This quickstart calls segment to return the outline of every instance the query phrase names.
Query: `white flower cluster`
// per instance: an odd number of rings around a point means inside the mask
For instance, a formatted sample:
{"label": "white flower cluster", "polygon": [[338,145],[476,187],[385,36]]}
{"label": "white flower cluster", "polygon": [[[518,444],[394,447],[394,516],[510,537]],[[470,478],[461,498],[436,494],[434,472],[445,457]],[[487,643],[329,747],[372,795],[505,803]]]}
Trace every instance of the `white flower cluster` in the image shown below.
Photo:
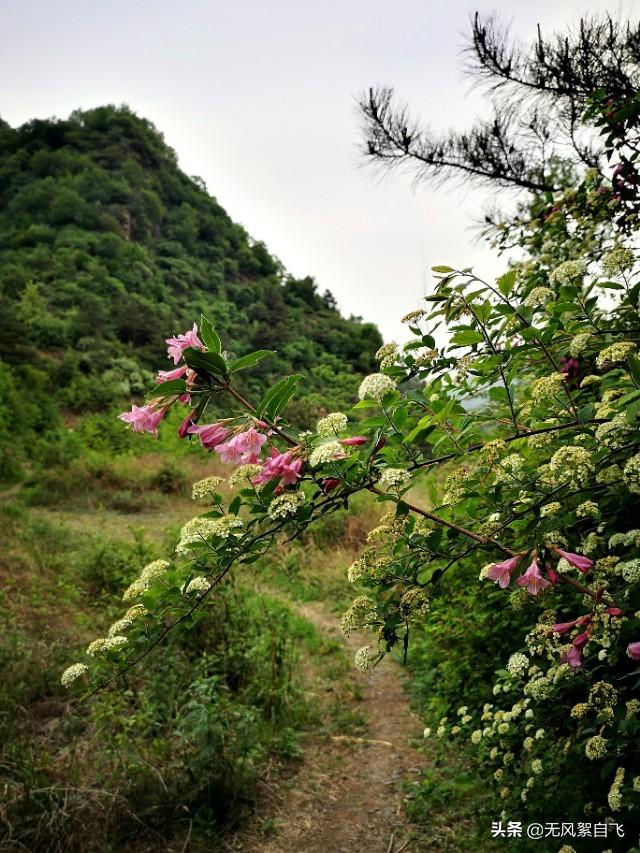
{"label": "white flower cluster", "polygon": [[337,435],[345,430],[348,422],[348,418],[345,414],[338,412],[334,412],[328,414],[317,422],[316,429],[318,434],[325,437],[329,437]]}
{"label": "white flower cluster", "polygon": [[243,525],[242,520],[235,516],[224,516],[219,518],[210,518],[196,517],[187,522],[181,529],[180,540],[176,548],[176,554],[187,555],[191,552],[193,545],[205,542],[213,536],[217,536],[223,539],[239,535],[239,530]]}
{"label": "white flower cluster", "polygon": [[127,601],[137,597],[146,591],[153,582],[164,574],[171,564],[165,560],[155,560],[145,566],[140,575],[125,591],[123,595],[123,600]]}
{"label": "white flower cluster", "polygon": [[569,344],[569,351],[570,355],[577,358],[587,349],[592,338],[592,334],[588,333],[579,333],[575,335]]}
{"label": "white flower cluster", "polygon": [[634,253],[632,250],[626,247],[618,246],[609,251],[602,259],[602,268],[607,275],[612,276],[619,274],[622,271],[632,268],[635,260]]}
{"label": "white flower cluster", "polygon": [[315,447],[309,458],[309,463],[312,468],[335,459],[340,459],[345,457],[344,447],[337,441],[330,441]]}
{"label": "white flower cluster", "polygon": [[218,485],[224,481],[222,477],[214,476],[210,476],[194,483],[192,487],[192,500],[199,500],[209,499],[215,492]]}
{"label": "white flower cluster", "polygon": [[536,404],[540,404],[547,403],[554,400],[562,390],[563,383],[566,378],[563,373],[556,373],[548,376],[544,376],[534,381],[531,387],[531,394],[532,398]]}
{"label": "white flower cluster", "polygon": [[608,544],[610,549],[615,549],[621,547],[640,547],[640,530],[636,529],[632,529],[625,532],[619,532],[612,535],[609,539]]}
{"label": "white flower cluster", "polygon": [[397,489],[401,488],[409,482],[410,478],[410,473],[404,469],[390,467],[385,469],[380,476],[379,485],[384,488],[392,488]]}
{"label": "white flower cluster", "polygon": [[192,578],[183,590],[186,595],[197,593],[201,594],[207,592],[211,587],[211,583],[205,576],[197,576]]}
{"label": "white flower cluster", "polygon": [[627,583],[635,583],[640,582],[640,559],[634,559],[628,561],[619,563],[617,568],[622,574],[622,576]]}
{"label": "white flower cluster", "polygon": [[495,471],[495,484],[506,483],[513,485],[517,480],[521,473],[524,466],[524,458],[516,452],[505,457],[501,462],[499,467]]}
{"label": "white flower cluster", "polygon": [[368,673],[370,669],[370,663],[369,652],[371,648],[368,644],[360,648],[355,654],[355,665],[358,670],[364,674]]}
{"label": "white flower cluster", "polygon": [[595,437],[598,442],[614,449],[624,446],[628,441],[629,435],[633,430],[626,416],[626,412],[621,412],[608,421],[599,425],[596,430]]}
{"label": "white flower cluster", "polygon": [[586,263],[582,260],[568,261],[561,264],[552,271],[549,277],[551,282],[565,284],[570,284],[572,279],[584,275],[586,271]]}
{"label": "white flower cluster", "polygon": [[380,403],[385,395],[394,390],[396,386],[394,381],[389,377],[384,374],[377,373],[366,376],[363,380],[359,388],[358,395],[360,400],[374,400]]}
{"label": "white flower cluster", "polygon": [[624,341],[614,343],[600,351],[596,358],[596,364],[598,368],[602,368],[606,364],[618,364],[624,362],[628,357],[636,348],[636,344],[632,342]]}
{"label": "white flower cluster", "polygon": [[524,304],[530,307],[544,306],[548,302],[554,300],[554,294],[551,288],[539,286],[533,288],[527,295],[524,300]]}
{"label": "white flower cluster", "polygon": [[69,687],[70,684],[82,676],[88,671],[88,667],[84,664],[76,663],[67,668],[62,674],[60,681],[64,687]]}
{"label": "white flower cluster", "polygon": [[246,485],[252,478],[258,475],[262,469],[261,465],[257,464],[245,464],[237,467],[229,477],[228,482],[230,486]]}
{"label": "white flower cluster", "polygon": [[350,636],[351,632],[354,628],[359,628],[371,623],[377,619],[377,612],[375,602],[370,597],[362,595],[356,598],[348,609],[343,615],[341,619],[340,626],[342,633],[346,636]]}
{"label": "white flower cluster", "polygon": [[401,318],[401,323],[411,323],[415,321],[420,320],[426,313],[426,311],[422,309],[416,309],[416,310],[409,312]]}
{"label": "white flower cluster", "polygon": [[585,751],[586,756],[591,760],[596,760],[605,757],[607,753],[608,740],[599,735],[595,735],[586,742]]}
{"label": "white flower cluster", "polygon": [[594,466],[591,453],[584,448],[572,444],[558,449],[553,455],[548,463],[539,467],[542,482],[549,485],[554,486],[567,482],[580,486],[586,483],[593,472]]}
{"label": "white flower cluster", "polygon": [[515,653],[511,655],[507,664],[507,670],[512,676],[518,678],[524,676],[528,669],[529,665],[529,659],[524,653]]}
{"label": "white flower cluster", "polygon": [[397,342],[391,342],[382,345],[378,350],[375,355],[376,360],[381,361],[391,356],[394,356],[397,351],[398,347]]}
{"label": "white flower cluster", "polygon": [[430,603],[427,591],[419,587],[414,587],[404,592],[399,603],[399,610],[402,617],[406,619],[415,619],[425,616],[428,612],[430,607]]}
{"label": "white flower cluster", "polygon": [[295,515],[305,499],[304,492],[299,491],[286,492],[274,498],[271,502],[268,509],[268,514],[271,519],[276,521],[290,517]]}
{"label": "white flower cluster", "polygon": [[629,490],[635,494],[640,494],[640,453],[630,458],[625,465],[623,472],[623,478]]}
{"label": "white flower cluster", "polygon": [[553,515],[557,514],[562,509],[562,505],[558,502],[552,502],[540,508],[540,517],[542,518]]}
{"label": "white flower cluster", "polygon": [[592,517],[597,517],[599,514],[599,507],[594,501],[589,500],[582,503],[576,508],[575,512],[577,518]]}
{"label": "white flower cluster", "polygon": [[109,651],[121,649],[123,647],[128,643],[127,637],[120,635],[115,635],[104,638],[99,638],[90,643],[86,650],[86,654],[92,657],[94,657],[99,654],[103,654]]}
{"label": "white flower cluster", "polygon": [[616,771],[614,781],[609,791],[607,799],[612,812],[619,811],[622,804],[622,789],[625,773],[625,768],[619,767]]}

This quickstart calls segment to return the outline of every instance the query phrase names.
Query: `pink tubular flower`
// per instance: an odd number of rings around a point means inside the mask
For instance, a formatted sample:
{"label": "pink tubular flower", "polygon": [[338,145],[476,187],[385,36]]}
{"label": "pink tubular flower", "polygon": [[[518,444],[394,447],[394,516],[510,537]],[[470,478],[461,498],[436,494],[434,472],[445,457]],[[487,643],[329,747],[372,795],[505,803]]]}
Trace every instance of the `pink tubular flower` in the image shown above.
{"label": "pink tubular flower", "polygon": [[215,448],[227,438],[228,432],[220,423],[205,425],[194,425],[187,427],[186,432],[189,434],[195,434],[199,436],[202,447],[210,450]]}
{"label": "pink tubular flower", "polygon": [[551,567],[547,567],[547,575],[550,582],[554,585],[558,583],[559,577],[558,573]]}
{"label": "pink tubular flower", "polygon": [[567,663],[572,668],[578,668],[582,665],[583,655],[582,649],[572,645],[570,649],[561,656],[560,661],[562,663]]}
{"label": "pink tubular flower", "polygon": [[185,438],[188,434],[190,426],[194,426],[193,419],[193,412],[190,412],[181,423],[178,429],[178,434],[180,438]]}
{"label": "pink tubular flower", "polygon": [[264,464],[261,472],[254,478],[252,482],[257,485],[263,484],[277,478],[280,478],[280,485],[294,485],[299,478],[303,463],[301,458],[294,459],[291,450],[280,454],[275,448],[271,448],[271,456]]}
{"label": "pink tubular flower", "polygon": [[177,336],[164,340],[168,345],[168,357],[173,359],[175,365],[177,365],[181,358],[184,350],[190,347],[203,348],[203,344],[198,335],[197,325],[194,322],[193,329]]}
{"label": "pink tubular flower", "polygon": [[339,486],[342,480],[335,478],[326,478],[321,481],[322,490],[325,494]]}
{"label": "pink tubular flower", "polygon": [[162,383],[164,382],[182,378],[186,374],[188,369],[186,365],[182,366],[174,369],[175,370],[167,371],[159,370],[157,377],[157,383]]}
{"label": "pink tubular flower", "polygon": [[635,661],[640,661],[640,641],[629,643],[627,649],[627,653],[630,658]]}
{"label": "pink tubular flower", "polygon": [[252,464],[258,461],[259,456],[262,446],[267,440],[266,436],[258,432],[253,427],[248,430],[237,434],[224,444],[220,444],[215,448],[215,452],[219,454],[222,462],[227,463],[248,463]]}
{"label": "pink tubular flower", "polygon": [[367,438],[363,436],[356,436],[339,440],[339,443],[346,446],[360,446],[366,443]]}
{"label": "pink tubular flower", "polygon": [[606,608],[606,613],[607,613],[611,616],[615,617],[619,617],[623,615],[624,611],[620,608],[616,607],[610,607]]}
{"label": "pink tubular flower", "polygon": [[556,623],[552,625],[551,632],[558,634],[564,634],[568,632],[578,625],[578,618],[569,622],[561,623]]}
{"label": "pink tubular flower", "polygon": [[487,578],[493,580],[503,589],[509,586],[511,578],[511,574],[515,569],[521,560],[523,555],[519,554],[500,562],[492,565],[486,575]]}
{"label": "pink tubular flower", "polygon": [[567,552],[557,547],[552,545],[551,549],[562,557],[571,565],[579,569],[581,572],[586,573],[593,565],[593,561],[586,556],[577,554],[571,552]]}
{"label": "pink tubular flower", "polygon": [[158,433],[158,425],[162,420],[166,412],[166,406],[156,410],[153,405],[149,404],[142,407],[132,405],[131,411],[122,413],[117,417],[126,423],[130,423],[134,432],[141,432],[145,431],[150,433],[157,437]]}
{"label": "pink tubular flower", "polygon": [[542,590],[550,586],[550,582],[542,577],[536,558],[535,557],[525,573],[517,579],[517,585],[525,588],[531,595],[536,595]]}

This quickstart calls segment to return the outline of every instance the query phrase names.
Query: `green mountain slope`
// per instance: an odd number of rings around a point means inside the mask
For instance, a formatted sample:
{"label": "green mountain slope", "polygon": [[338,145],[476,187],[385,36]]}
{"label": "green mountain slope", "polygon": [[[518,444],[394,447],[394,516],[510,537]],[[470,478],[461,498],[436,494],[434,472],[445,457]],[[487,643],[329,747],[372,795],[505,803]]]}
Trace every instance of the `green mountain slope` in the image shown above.
{"label": "green mountain slope", "polygon": [[178,166],[175,155],[152,124],[124,107],[109,106],[72,114],[67,120],[34,120],[16,129],[0,121],[0,440],[26,438],[50,426],[59,411],[82,412],[103,410],[117,399],[142,394],[148,387],[148,371],[170,367],[162,340],[171,333],[184,331],[202,311],[211,317],[222,334],[225,347],[235,356],[256,348],[275,348],[279,353],[251,372],[256,392],[273,376],[293,371],[306,374],[302,412],[309,419],[328,405],[339,405],[352,397],[359,373],[373,369],[372,354],[381,342],[376,326],[340,316],[330,292],[320,295],[311,277],[300,280],[288,276],[262,243],[256,242],[230,218],[197,178],[188,177]]}

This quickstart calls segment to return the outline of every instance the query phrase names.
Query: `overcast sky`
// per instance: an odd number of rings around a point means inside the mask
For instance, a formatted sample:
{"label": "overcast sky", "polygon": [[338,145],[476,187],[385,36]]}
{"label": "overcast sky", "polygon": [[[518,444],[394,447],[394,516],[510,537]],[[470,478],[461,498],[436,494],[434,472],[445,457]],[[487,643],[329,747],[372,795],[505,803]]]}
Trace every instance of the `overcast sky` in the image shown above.
{"label": "overcast sky", "polygon": [[[475,239],[471,226],[484,201],[479,191],[421,186],[414,190],[410,178],[395,174],[381,180],[363,165],[354,98],[364,87],[389,83],[432,127],[462,126],[482,110],[482,100],[461,72],[459,50],[474,4],[466,0],[325,0],[311,3],[304,0],[101,0],[1,0],[0,77],[4,81],[0,115],[14,126],[34,117],[66,116],[74,109],[123,102],[155,123],[178,154],[181,167],[189,174],[200,175],[228,213],[273,252],[295,276],[314,275],[321,289],[330,288],[342,309],[378,323],[386,338],[403,337],[399,317],[416,306],[430,284],[429,267],[438,263],[475,267],[480,274],[496,275],[505,264]],[[480,10],[498,10],[523,39],[533,36],[538,22],[547,30],[567,25],[585,12],[630,10],[632,0],[619,5],[592,0],[498,0]]]}

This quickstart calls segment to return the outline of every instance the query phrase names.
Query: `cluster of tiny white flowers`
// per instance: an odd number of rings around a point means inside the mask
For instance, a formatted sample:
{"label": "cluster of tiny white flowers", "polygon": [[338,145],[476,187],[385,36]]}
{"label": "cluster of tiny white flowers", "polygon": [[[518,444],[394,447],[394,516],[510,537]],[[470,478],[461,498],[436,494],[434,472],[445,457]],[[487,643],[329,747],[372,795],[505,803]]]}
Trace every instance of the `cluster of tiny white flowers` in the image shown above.
{"label": "cluster of tiny white flowers", "polygon": [[586,270],[586,263],[582,260],[576,260],[572,261],[567,261],[561,264],[550,273],[550,281],[554,283],[569,284],[573,278],[584,275]]}
{"label": "cluster of tiny white flowers", "polygon": [[379,485],[384,488],[394,488],[398,489],[403,487],[410,479],[410,473],[404,469],[390,467],[385,469],[382,473],[379,481]]}
{"label": "cluster of tiny white flowers", "polygon": [[433,349],[427,349],[424,353],[414,356],[413,366],[418,368],[423,367],[429,366],[438,355],[437,350]]}
{"label": "cluster of tiny white flowers", "polygon": [[599,506],[594,502],[589,500],[582,503],[575,509],[576,517],[581,518],[590,516],[595,517],[599,515]]}
{"label": "cluster of tiny white flowers", "polygon": [[625,465],[623,472],[623,478],[629,490],[635,494],[640,494],[640,453],[630,458]]}
{"label": "cluster of tiny white flowers", "polygon": [[210,518],[196,517],[187,522],[181,529],[180,540],[176,548],[176,553],[183,555],[189,554],[192,549],[191,546],[205,542],[214,535],[223,538],[239,535],[239,530],[243,525],[242,520],[235,516],[224,516],[219,518]]}
{"label": "cluster of tiny white flowers", "polygon": [[518,480],[524,466],[524,459],[520,454],[514,453],[504,458],[500,463],[499,467],[495,472],[495,484],[508,483],[512,485]]}
{"label": "cluster of tiny white flowers", "polygon": [[130,628],[133,624],[133,619],[129,619],[124,617],[115,622],[111,625],[107,632],[109,637],[122,634],[122,633]]}
{"label": "cluster of tiny white flowers", "polygon": [[401,322],[406,323],[411,323],[422,318],[426,313],[426,311],[422,309],[417,309],[410,312],[403,316]]}
{"label": "cluster of tiny white flowers", "polygon": [[548,464],[539,468],[542,482],[554,486],[566,482],[582,485],[589,479],[594,469],[591,453],[584,448],[573,445],[569,445],[558,449],[552,456]]}
{"label": "cluster of tiny white flowers", "polygon": [[394,356],[397,351],[398,347],[396,342],[390,342],[382,345],[377,351],[375,355],[376,360],[381,361],[390,356]]}
{"label": "cluster of tiny white flowers", "polygon": [[309,463],[312,468],[335,459],[344,458],[346,454],[342,445],[337,441],[330,441],[315,447],[309,458]]}
{"label": "cluster of tiny white flowers", "polygon": [[360,648],[355,654],[355,665],[358,670],[364,674],[368,673],[370,669],[370,663],[369,652],[371,648],[368,644]]}
{"label": "cluster of tiny white flowers", "polygon": [[268,512],[269,517],[273,520],[278,520],[287,518],[295,515],[305,499],[303,491],[296,491],[294,492],[286,492],[274,498],[269,505]]}
{"label": "cluster of tiny white flowers", "polygon": [[625,562],[619,563],[617,568],[621,573],[624,580],[629,583],[635,583],[640,582],[640,559],[634,559]]}
{"label": "cluster of tiny white flowers", "polygon": [[531,396],[536,404],[547,403],[555,399],[562,389],[562,385],[566,378],[563,373],[557,373],[541,377],[534,381],[531,387]]}
{"label": "cluster of tiny white flowers", "polygon": [[[621,412],[613,417],[611,420],[598,425],[595,433],[595,437],[597,441],[615,449],[622,447],[627,443],[629,435],[633,430],[628,421],[625,413]],[[596,416],[601,416],[600,412],[596,411]]]}
{"label": "cluster of tiny white flowers", "polygon": [[155,560],[145,566],[140,575],[125,591],[123,595],[123,600],[130,600],[137,597],[147,590],[152,583],[166,572],[170,565],[169,561],[163,560]]}
{"label": "cluster of tiny white flowers", "polygon": [[585,755],[591,760],[596,760],[605,757],[607,753],[608,740],[599,735],[595,735],[586,742],[585,749]]}
{"label": "cluster of tiny white flowers", "polygon": [[456,366],[456,373],[459,381],[463,381],[468,375],[474,360],[471,355],[465,355],[457,359]]}
{"label": "cluster of tiny white flowers", "polygon": [[123,647],[128,643],[127,637],[120,635],[116,635],[103,638],[99,638],[90,643],[86,650],[86,654],[92,657],[109,651],[121,649]]}
{"label": "cluster of tiny white flowers", "polygon": [[633,251],[626,247],[619,246],[614,248],[604,255],[601,262],[604,272],[608,275],[613,276],[618,274],[622,271],[633,267],[635,259]]}
{"label": "cluster of tiny white flowers", "polygon": [[193,593],[206,593],[211,587],[211,583],[205,576],[197,576],[189,581],[184,590],[185,594],[189,595]]}
{"label": "cluster of tiny white flowers", "polygon": [[399,603],[399,610],[402,617],[406,619],[411,619],[425,616],[429,610],[430,604],[427,592],[423,589],[419,587],[415,587],[406,591],[402,596]]}
{"label": "cluster of tiny white flowers", "polygon": [[511,655],[507,664],[507,671],[514,677],[522,677],[527,672],[529,665],[529,659],[524,653],[515,653]]}
{"label": "cluster of tiny white flowers", "polygon": [[348,419],[345,414],[338,412],[333,412],[320,419],[317,423],[316,427],[316,431],[320,436],[329,437],[337,435],[345,430],[347,426]]}
{"label": "cluster of tiny white flowers", "polygon": [[381,402],[385,395],[391,391],[395,390],[395,382],[389,377],[384,374],[377,373],[366,376],[363,380],[359,388],[358,395],[360,400],[370,399]]}
{"label": "cluster of tiny white flowers", "polygon": [[625,772],[625,768],[619,767],[616,771],[614,780],[607,797],[609,805],[612,811],[619,811],[622,804],[622,795],[621,791],[624,780]]}
{"label": "cluster of tiny white flowers", "polygon": [[569,351],[570,355],[577,358],[587,349],[592,338],[591,334],[587,332],[583,332],[575,335],[569,345]]}
{"label": "cluster of tiny white flowers", "polygon": [[555,514],[562,510],[562,505],[558,502],[552,502],[540,508],[540,517],[546,517]]}
{"label": "cluster of tiny white flowers", "polygon": [[254,477],[262,470],[261,465],[257,464],[244,464],[236,468],[231,475],[228,480],[229,485],[232,486],[244,485]]}
{"label": "cluster of tiny white flowers", "polygon": [[524,300],[524,304],[530,307],[544,306],[548,302],[554,300],[554,294],[551,288],[539,286],[533,288],[527,295]]}
{"label": "cluster of tiny white flowers", "polygon": [[602,368],[606,364],[616,364],[624,362],[628,357],[636,348],[636,344],[632,342],[622,341],[614,343],[600,351],[596,358],[596,364],[598,368]]}
{"label": "cluster of tiny white flowers", "polygon": [[224,481],[222,477],[214,476],[210,476],[194,483],[192,487],[192,499],[195,500],[201,499],[201,500],[210,498],[215,492],[218,485]]}
{"label": "cluster of tiny white flowers", "polygon": [[352,629],[362,627],[370,623],[377,618],[377,612],[375,602],[369,596],[358,596],[342,616],[340,626],[342,633],[346,636],[350,636]]}
{"label": "cluster of tiny white flowers", "polygon": [[76,663],[67,668],[62,674],[60,679],[61,683],[64,687],[69,687],[70,684],[82,676],[88,671],[88,667],[84,664]]}

